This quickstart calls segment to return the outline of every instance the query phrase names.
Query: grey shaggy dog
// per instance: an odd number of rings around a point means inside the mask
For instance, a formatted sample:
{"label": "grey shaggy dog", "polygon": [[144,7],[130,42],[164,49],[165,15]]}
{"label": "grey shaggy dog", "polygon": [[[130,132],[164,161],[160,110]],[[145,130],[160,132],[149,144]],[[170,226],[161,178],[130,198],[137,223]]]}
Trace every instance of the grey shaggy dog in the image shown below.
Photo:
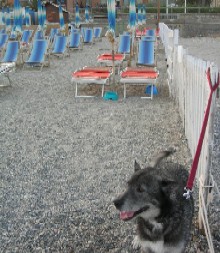
{"label": "grey shaggy dog", "polygon": [[140,165],[135,160],[135,172],[128,182],[128,186],[126,191],[114,201],[115,206],[120,212],[120,218],[125,221],[126,221],[136,218],[137,224],[137,235],[134,239],[133,244],[134,248],[141,248],[141,253],[183,253],[189,240],[191,226],[193,215],[193,198],[185,199],[183,196],[183,191],[188,178],[188,172],[182,165],[170,162],[160,162],[163,158],[171,155],[174,151],[164,151],[159,153],[157,157],[152,162],[148,167],[141,169]]}

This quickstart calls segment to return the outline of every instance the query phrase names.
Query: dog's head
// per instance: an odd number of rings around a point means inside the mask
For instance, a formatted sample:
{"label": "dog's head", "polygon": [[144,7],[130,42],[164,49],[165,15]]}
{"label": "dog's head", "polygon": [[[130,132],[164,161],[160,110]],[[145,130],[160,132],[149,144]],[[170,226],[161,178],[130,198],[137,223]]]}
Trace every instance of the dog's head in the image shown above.
{"label": "dog's head", "polygon": [[[163,205],[169,205],[169,201],[166,197],[166,192],[169,185],[173,184],[173,181],[169,179],[165,179],[160,175],[159,171],[155,168],[158,163],[162,158],[162,156],[158,156],[157,158],[151,166],[144,169],[141,169],[138,163],[135,160],[135,171],[132,177],[128,182],[128,186],[126,191],[119,197],[114,200],[114,204],[116,208],[120,211],[120,218],[125,221],[131,219],[135,217],[142,217],[146,219],[154,218],[159,216]],[[163,157],[170,155],[168,154],[163,154]]]}

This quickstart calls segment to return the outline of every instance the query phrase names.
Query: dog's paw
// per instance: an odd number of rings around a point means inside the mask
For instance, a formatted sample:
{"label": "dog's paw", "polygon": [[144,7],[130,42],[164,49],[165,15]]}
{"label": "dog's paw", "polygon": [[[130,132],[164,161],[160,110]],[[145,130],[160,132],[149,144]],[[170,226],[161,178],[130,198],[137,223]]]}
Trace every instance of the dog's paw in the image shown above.
{"label": "dog's paw", "polygon": [[135,236],[132,243],[133,249],[137,249],[141,247],[141,243],[138,236]]}

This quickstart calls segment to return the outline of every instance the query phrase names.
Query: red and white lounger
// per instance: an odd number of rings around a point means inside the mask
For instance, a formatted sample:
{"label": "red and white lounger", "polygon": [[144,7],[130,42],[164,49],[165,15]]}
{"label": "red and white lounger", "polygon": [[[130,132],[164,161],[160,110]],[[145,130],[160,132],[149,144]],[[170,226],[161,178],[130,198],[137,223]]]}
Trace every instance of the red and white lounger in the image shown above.
{"label": "red and white lounger", "polygon": [[98,84],[102,85],[102,98],[104,94],[104,88],[105,84],[107,84],[112,73],[112,68],[110,67],[84,67],[83,69],[77,70],[76,71],[72,73],[72,77],[71,81],[76,84],[75,95],[75,97],[94,97],[92,96],[85,96],[87,95],[82,96],[78,95],[78,84]]}
{"label": "red and white lounger", "polygon": [[124,85],[124,98],[126,98],[126,85],[132,85],[147,84],[151,84],[151,95],[148,97],[141,97],[144,98],[148,98],[153,99],[153,85],[155,85],[158,77],[159,73],[156,69],[157,68],[147,67],[128,67],[120,73],[120,83],[123,83]]}
{"label": "red and white lounger", "polygon": [[[113,55],[109,53],[110,54],[106,53],[104,54],[98,55],[97,59],[98,63],[103,64],[105,64],[107,66],[112,66],[113,59]],[[120,72],[120,70],[121,66],[125,58],[125,54],[115,53],[114,56],[114,61],[116,67],[117,65]]]}

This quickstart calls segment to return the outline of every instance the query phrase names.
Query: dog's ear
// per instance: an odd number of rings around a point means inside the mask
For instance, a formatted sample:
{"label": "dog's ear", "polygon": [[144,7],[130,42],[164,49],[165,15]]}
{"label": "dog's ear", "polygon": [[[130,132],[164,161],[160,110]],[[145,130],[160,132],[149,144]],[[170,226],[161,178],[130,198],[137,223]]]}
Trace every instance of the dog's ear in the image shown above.
{"label": "dog's ear", "polygon": [[136,160],[135,161],[134,166],[134,170],[135,172],[139,170],[141,170],[141,168],[139,164],[138,164]]}
{"label": "dog's ear", "polygon": [[170,148],[170,149],[166,151],[162,151],[157,154],[152,160],[150,164],[150,167],[154,168],[159,164],[162,159],[169,156],[175,152],[175,150]]}

